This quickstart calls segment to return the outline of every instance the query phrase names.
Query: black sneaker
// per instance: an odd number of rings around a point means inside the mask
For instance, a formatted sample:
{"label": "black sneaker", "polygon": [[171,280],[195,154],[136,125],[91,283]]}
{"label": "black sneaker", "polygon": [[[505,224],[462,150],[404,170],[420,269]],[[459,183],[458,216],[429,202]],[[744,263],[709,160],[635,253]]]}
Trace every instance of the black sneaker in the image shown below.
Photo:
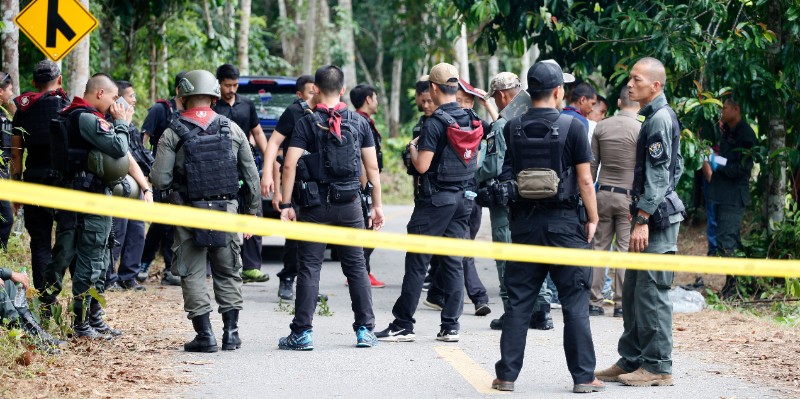
{"label": "black sneaker", "polygon": [[119,292],[124,290],[124,289],[119,283],[115,281],[105,287],[105,292]]}
{"label": "black sneaker", "polygon": [[613,317],[617,317],[619,318],[623,317],[623,312],[622,308],[615,308],[613,313]]}
{"label": "black sneaker", "polygon": [[440,311],[443,309],[444,305],[443,300],[442,298],[428,297],[423,301],[423,304],[433,309]]}
{"label": "black sneaker", "polygon": [[437,335],[436,339],[439,341],[448,342],[459,342],[459,330],[449,329],[451,330],[442,329]]}
{"label": "black sneaker", "polygon": [[120,281],[119,285],[126,290],[142,291],[147,290],[145,289],[147,288],[140,284],[139,283],[136,279],[130,279],[132,280],[124,281]]}
{"label": "black sneaker", "polygon": [[479,304],[475,304],[475,315],[478,316],[485,316],[491,313],[491,310],[487,303],[477,303]]}
{"label": "black sneaker", "polygon": [[290,277],[280,279],[278,294],[279,298],[286,300],[293,300],[294,297],[293,288],[294,279]]}
{"label": "black sneaker", "polygon": [[599,316],[604,315],[604,309],[600,306],[596,306],[590,305],[589,308],[589,315],[592,316]]}
{"label": "black sneaker", "polygon": [[397,328],[390,324],[388,328],[382,331],[375,333],[375,335],[379,341],[392,342],[411,342],[415,341],[415,335],[413,331],[401,328]]}

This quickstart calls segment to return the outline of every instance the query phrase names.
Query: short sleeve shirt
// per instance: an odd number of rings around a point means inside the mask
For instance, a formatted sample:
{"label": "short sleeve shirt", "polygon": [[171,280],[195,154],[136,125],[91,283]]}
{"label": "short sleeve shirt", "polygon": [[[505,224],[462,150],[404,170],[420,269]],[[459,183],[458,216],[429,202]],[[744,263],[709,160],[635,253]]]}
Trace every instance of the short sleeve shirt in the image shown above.
{"label": "short sleeve shirt", "polygon": [[164,131],[169,125],[171,118],[170,114],[176,107],[174,100],[172,99],[167,102],[160,101],[151,107],[142,125],[142,133],[151,135],[150,143],[154,148],[154,153],[158,141]]}
{"label": "short sleeve shirt", "polygon": [[[318,153],[316,134],[318,130],[313,128],[309,117],[304,117],[297,122],[291,137],[289,146],[304,149],[311,153]],[[376,146],[369,126],[366,120],[351,111],[347,110],[345,113],[350,113],[350,123],[352,123],[353,128],[358,134],[362,149]],[[327,121],[327,115],[319,111],[314,111],[323,121]],[[347,117],[343,112],[343,123]]]}
{"label": "short sleeve shirt", "polygon": [[229,104],[226,101],[220,100],[216,102],[213,108],[216,113],[227,117],[235,123],[244,131],[248,138],[252,129],[259,125],[260,122],[256,110],[254,103],[249,99],[236,94],[233,106]]}
{"label": "short sleeve shirt", "polygon": [[282,144],[284,152],[288,149],[296,123],[304,116],[304,108],[298,103],[296,102],[287,107],[278,120],[275,131],[286,137]]}

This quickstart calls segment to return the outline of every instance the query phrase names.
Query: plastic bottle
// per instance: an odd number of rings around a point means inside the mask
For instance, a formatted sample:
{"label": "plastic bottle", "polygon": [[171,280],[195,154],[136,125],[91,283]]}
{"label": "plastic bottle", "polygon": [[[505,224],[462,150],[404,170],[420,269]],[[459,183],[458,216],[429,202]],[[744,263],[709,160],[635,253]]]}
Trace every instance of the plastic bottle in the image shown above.
{"label": "plastic bottle", "polygon": [[24,215],[23,208],[20,208],[17,212],[15,220],[12,228],[13,234],[17,235],[21,235],[24,231]]}
{"label": "plastic bottle", "polygon": [[[28,306],[26,295],[26,291],[21,283],[16,283],[17,289],[16,295],[13,302],[14,306],[18,308],[27,308]],[[21,273],[27,276],[26,268],[23,268]]]}

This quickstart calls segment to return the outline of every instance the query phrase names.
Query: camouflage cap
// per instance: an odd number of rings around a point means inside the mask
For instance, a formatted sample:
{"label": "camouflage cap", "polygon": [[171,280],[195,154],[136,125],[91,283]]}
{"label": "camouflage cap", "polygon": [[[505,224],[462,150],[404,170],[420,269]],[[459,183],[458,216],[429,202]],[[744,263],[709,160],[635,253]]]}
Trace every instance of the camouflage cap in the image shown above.
{"label": "camouflage cap", "polygon": [[33,81],[36,83],[46,83],[50,82],[54,80],[61,75],[61,71],[59,67],[55,62],[46,59],[36,64],[33,71]]}
{"label": "camouflage cap", "polygon": [[516,74],[509,72],[501,72],[494,77],[490,83],[489,90],[487,94],[484,98],[487,100],[491,98],[497,91],[500,91],[515,88],[521,86],[521,82],[519,78]]}
{"label": "camouflage cap", "polygon": [[433,67],[429,75],[429,81],[440,85],[458,87],[459,85],[459,74],[458,70],[455,66],[445,63],[440,63]]}

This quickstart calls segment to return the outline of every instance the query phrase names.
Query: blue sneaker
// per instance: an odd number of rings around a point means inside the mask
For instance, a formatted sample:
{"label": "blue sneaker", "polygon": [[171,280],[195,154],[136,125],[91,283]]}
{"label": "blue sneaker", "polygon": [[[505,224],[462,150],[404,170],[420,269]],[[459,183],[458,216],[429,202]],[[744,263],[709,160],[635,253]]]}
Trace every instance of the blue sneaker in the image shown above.
{"label": "blue sneaker", "polygon": [[373,347],[377,345],[378,341],[374,333],[365,326],[360,326],[356,332],[357,341],[356,347]]}
{"label": "blue sneaker", "polygon": [[307,330],[299,334],[292,331],[287,337],[280,338],[278,345],[279,349],[288,350],[295,350],[308,351],[314,349],[312,337],[312,330]]}

